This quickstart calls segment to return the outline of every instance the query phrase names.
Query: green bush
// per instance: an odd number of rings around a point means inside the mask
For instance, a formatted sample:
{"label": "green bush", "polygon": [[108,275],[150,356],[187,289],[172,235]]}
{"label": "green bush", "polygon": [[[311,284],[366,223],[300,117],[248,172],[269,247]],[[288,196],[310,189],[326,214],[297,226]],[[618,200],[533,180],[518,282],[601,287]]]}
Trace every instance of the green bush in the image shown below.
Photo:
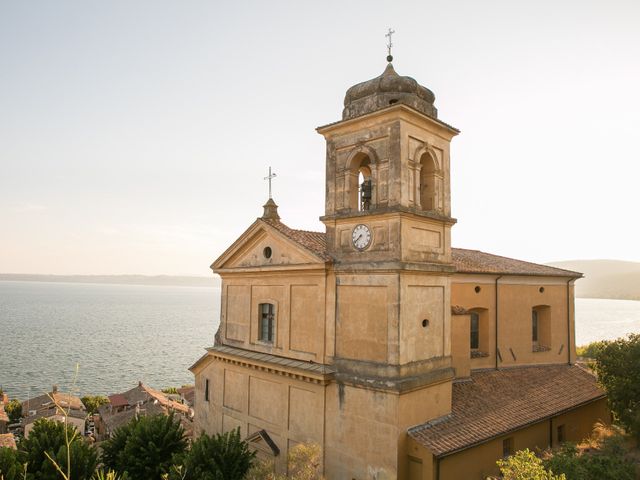
{"label": "green bush", "polygon": [[5,411],[11,423],[18,422],[22,415],[22,404],[18,400],[14,399],[9,402],[9,403],[5,405]]}
{"label": "green bush", "polygon": [[635,480],[635,469],[634,464],[624,458],[624,451],[620,451],[617,445],[612,448],[604,445],[601,450],[595,453],[580,453],[573,444],[565,444],[544,462],[545,467],[566,475],[567,480]]}
{"label": "green bush", "polygon": [[598,376],[598,381],[607,393],[609,405],[615,420],[629,433],[640,441],[640,334],[632,334],[627,338],[622,338],[612,341],[599,342],[594,350],[595,362],[594,367]]}
{"label": "green bush", "polygon": [[504,480],[566,480],[564,473],[557,476],[550,471],[546,470],[541,459],[532,452],[527,449],[520,451],[504,460],[498,460],[497,464]]}
{"label": "green bush", "polygon": [[179,464],[187,446],[187,442],[184,436],[184,430],[174,416],[154,415],[137,418],[120,428],[114,433],[113,437],[102,444],[103,454],[102,460],[106,468],[111,469],[120,474],[127,473],[129,477],[138,480],[161,480],[164,474],[168,474],[173,464]]}
{"label": "green bush", "polygon": [[184,480],[236,480],[244,478],[251,467],[256,453],[249,450],[247,443],[241,440],[239,429],[212,436],[204,434],[194,441],[189,452],[185,455],[183,466]]}
{"label": "green bush", "polygon": [[7,480],[22,480],[22,476],[23,468],[19,461],[17,451],[4,447],[0,447],[0,479]]}
{"label": "green bush", "polygon": [[101,405],[107,404],[109,401],[107,397],[101,396],[85,396],[81,398],[81,400],[87,410],[87,414],[93,414],[97,413],[98,409]]}
{"label": "green bush", "polygon": [[[97,464],[97,453],[95,449],[88,445],[78,433],[75,427],[56,421],[45,419],[39,419],[34,424],[33,429],[29,432],[29,436],[20,442],[19,447],[18,459],[21,464],[27,464],[28,468],[27,480],[60,480],[62,476],[57,469],[56,464],[65,474],[69,473],[69,480],[89,480],[94,474]],[[70,460],[68,469],[67,459],[68,455]],[[70,446],[67,455],[67,444]]]}

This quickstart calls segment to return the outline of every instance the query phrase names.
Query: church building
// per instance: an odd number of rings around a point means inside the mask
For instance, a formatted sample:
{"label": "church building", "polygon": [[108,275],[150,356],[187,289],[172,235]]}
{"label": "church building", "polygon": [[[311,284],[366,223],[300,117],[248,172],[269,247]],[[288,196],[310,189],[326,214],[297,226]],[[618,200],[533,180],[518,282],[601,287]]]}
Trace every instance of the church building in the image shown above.
{"label": "church building", "polygon": [[609,421],[605,395],[589,372],[575,364],[574,313],[574,283],[582,274],[477,251],[453,248],[450,178],[450,143],[460,131],[439,119],[432,92],[410,77],[397,75],[390,58],[382,75],[351,87],[345,95],[342,119],[316,129],[326,140],[325,232],[298,231],[283,223],[273,198],[266,202],[263,213],[211,266],[222,279],[220,326],[213,346],[191,367],[196,384],[195,419],[197,431],[211,434],[238,428],[260,457],[273,460],[277,472],[286,473],[288,450],[299,443],[317,443],[322,449],[322,471],[328,480],[402,479],[423,480],[480,479],[497,472],[496,460],[524,448],[556,446],[588,437],[596,421]]}

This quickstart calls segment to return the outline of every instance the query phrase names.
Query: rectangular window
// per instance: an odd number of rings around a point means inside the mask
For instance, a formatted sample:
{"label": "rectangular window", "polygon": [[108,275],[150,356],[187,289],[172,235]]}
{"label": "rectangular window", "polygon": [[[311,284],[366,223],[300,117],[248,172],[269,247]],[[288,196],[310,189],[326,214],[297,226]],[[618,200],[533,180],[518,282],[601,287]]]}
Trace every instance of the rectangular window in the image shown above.
{"label": "rectangular window", "polygon": [[538,344],[538,311],[536,310],[532,310],[532,340],[534,344]]}
{"label": "rectangular window", "polygon": [[510,457],[513,453],[513,439],[514,438],[511,437],[503,439],[503,458]]}
{"label": "rectangular window", "polygon": [[209,379],[205,379],[204,397],[206,402],[209,402]]}
{"label": "rectangular window", "polygon": [[564,425],[559,425],[557,428],[557,437],[558,443],[562,443],[566,441],[565,432],[565,425],[563,424]]}
{"label": "rectangular window", "polygon": [[470,315],[470,347],[473,351],[479,349],[479,342],[480,326],[479,321],[480,323],[480,318],[478,313],[472,312]]}
{"label": "rectangular window", "polygon": [[259,321],[259,340],[265,342],[273,343],[274,337],[274,313],[275,309],[273,304],[265,303],[259,305],[260,316]]}

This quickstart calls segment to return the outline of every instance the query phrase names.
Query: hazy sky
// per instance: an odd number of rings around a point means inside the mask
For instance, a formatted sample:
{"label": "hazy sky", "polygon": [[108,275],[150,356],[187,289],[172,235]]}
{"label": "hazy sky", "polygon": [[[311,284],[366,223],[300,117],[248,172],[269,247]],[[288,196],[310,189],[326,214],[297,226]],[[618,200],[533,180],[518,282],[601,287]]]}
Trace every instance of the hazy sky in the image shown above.
{"label": "hazy sky", "polygon": [[293,228],[324,230],[318,219],[324,208],[324,141],[314,128],[340,119],[344,94],[349,86],[381,74],[385,66],[386,28],[394,27],[394,65],[399,74],[412,76],[435,92],[439,118],[463,131],[452,144],[452,197],[454,217],[453,245],[539,262],[581,258],[612,258],[640,261],[639,191],[640,87],[640,2],[636,1],[344,1],[63,1],[5,1],[0,2],[0,272],[72,274],[209,274],[209,264],[260,215],[268,192],[263,178],[270,164],[277,173],[273,190],[283,221]]}

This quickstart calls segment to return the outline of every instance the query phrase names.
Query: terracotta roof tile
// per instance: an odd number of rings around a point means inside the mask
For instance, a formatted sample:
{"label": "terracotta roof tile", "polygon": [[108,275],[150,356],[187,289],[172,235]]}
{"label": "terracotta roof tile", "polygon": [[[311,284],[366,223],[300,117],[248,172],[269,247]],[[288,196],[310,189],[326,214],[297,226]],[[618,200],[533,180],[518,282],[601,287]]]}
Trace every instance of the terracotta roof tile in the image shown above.
{"label": "terracotta roof tile", "polygon": [[606,397],[604,393],[596,384],[595,376],[578,366],[562,365],[548,365],[477,372],[473,373],[470,381],[454,383],[451,415],[408,429],[409,435],[439,457],[447,455],[537,422],[595,400]]}
{"label": "terracotta roof tile", "polygon": [[108,396],[108,399],[111,406],[116,408],[130,405],[129,402],[126,397],[122,394],[113,394]]}
{"label": "terracotta roof tile", "polygon": [[316,232],[292,229],[280,221],[272,219],[260,219],[283,234],[290,239],[294,241],[308,250],[327,261],[331,260],[331,257],[327,254],[326,235],[322,232]]}
{"label": "terracotta roof tile", "polygon": [[8,416],[5,411],[4,406],[1,402],[0,404],[0,422],[9,422],[9,420]]}
{"label": "terracotta roof tile", "polygon": [[7,433],[9,434],[0,434],[0,448],[9,448],[17,451],[17,447],[14,435],[11,433]]}
{"label": "terracotta roof tile", "polygon": [[[452,261],[458,272],[463,273],[480,273],[522,275],[554,276],[580,278],[581,273],[491,254],[476,250],[452,248]],[[327,253],[326,233],[316,232],[292,229],[278,220],[268,219],[259,219],[294,241],[327,261],[332,259]]]}
{"label": "terracotta roof tile", "polygon": [[465,273],[488,273],[501,274],[524,275],[559,276],[579,278],[583,274],[576,272],[557,268],[486,253],[481,251],[456,248],[452,248],[452,260],[458,272]]}
{"label": "terracotta roof tile", "polygon": [[70,407],[71,409],[80,410],[86,410],[80,398],[69,393],[65,393],[56,391],[52,391],[52,392],[30,399],[26,401],[22,402],[22,406],[23,412],[27,413],[31,410],[35,410],[48,409],[56,404],[64,408]]}

